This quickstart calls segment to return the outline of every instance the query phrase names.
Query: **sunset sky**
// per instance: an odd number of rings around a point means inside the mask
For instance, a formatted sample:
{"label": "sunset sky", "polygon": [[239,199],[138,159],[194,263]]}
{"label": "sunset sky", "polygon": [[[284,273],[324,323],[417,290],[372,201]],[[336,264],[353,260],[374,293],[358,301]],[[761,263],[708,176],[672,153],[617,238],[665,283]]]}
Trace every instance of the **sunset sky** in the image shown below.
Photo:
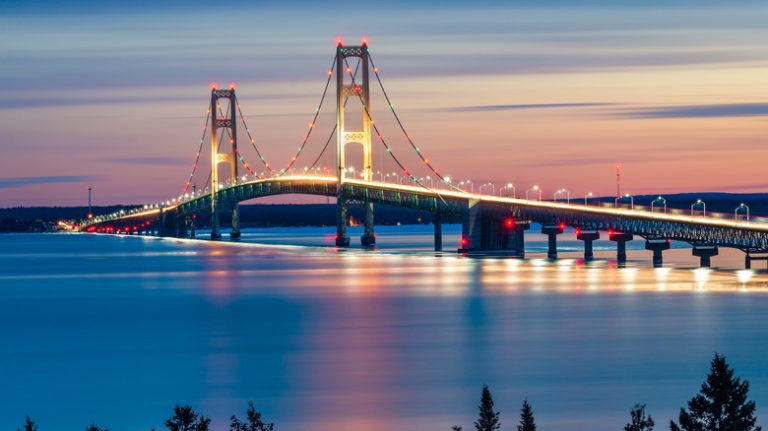
{"label": "sunset sky", "polygon": [[[93,184],[95,204],[159,202],[177,195],[188,177],[203,126],[211,82],[236,82],[240,101],[257,142],[273,165],[283,166],[302,139],[321,96],[338,37],[353,45],[366,36],[387,89],[411,136],[440,171],[456,180],[513,182],[519,191],[538,183],[547,195],[563,186],[575,195],[615,193],[614,165],[621,162],[624,191],[635,194],[709,191],[768,192],[768,7],[768,2],[678,2],[566,1],[338,3],[328,2],[280,2],[276,7],[255,2],[127,2],[131,6],[111,6],[96,2],[1,1],[0,7],[0,207],[85,204],[88,184]],[[396,153],[417,175],[426,175],[383,105],[381,93],[373,91],[374,118]],[[297,166],[311,164],[332,128],[334,104],[332,92],[310,143]],[[391,171],[393,166],[378,146],[374,169]],[[241,148],[250,165],[257,165],[257,157],[242,135]],[[204,182],[209,167],[201,166],[200,183]]]}

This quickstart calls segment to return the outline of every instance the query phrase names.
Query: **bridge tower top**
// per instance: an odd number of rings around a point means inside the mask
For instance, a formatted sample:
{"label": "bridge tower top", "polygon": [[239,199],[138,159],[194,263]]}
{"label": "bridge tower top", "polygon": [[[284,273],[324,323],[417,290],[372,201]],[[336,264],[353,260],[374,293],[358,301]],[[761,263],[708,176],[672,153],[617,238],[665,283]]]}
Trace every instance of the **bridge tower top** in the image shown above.
{"label": "bridge tower top", "polygon": [[[370,182],[373,178],[372,165],[371,130],[369,78],[369,62],[367,41],[363,40],[361,45],[351,46],[345,46],[340,39],[337,45],[336,62],[337,96],[337,174],[340,183],[344,181],[346,172],[345,149],[347,144],[360,144],[363,148],[363,179]],[[362,120],[361,129],[348,129],[345,124],[345,101],[349,98],[361,100]],[[356,57],[360,59],[360,67],[362,74],[362,79],[356,78],[347,59]],[[345,75],[349,77],[350,82],[346,83]]]}

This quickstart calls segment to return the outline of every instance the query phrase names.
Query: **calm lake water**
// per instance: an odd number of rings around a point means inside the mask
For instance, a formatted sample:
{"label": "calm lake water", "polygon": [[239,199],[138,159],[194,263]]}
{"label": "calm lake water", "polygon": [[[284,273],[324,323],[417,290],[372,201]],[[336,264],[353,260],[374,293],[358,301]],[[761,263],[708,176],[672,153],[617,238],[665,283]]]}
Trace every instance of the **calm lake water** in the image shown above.
{"label": "calm lake water", "polygon": [[[247,229],[241,243],[71,234],[0,235],[0,430],[17,429],[27,413],[37,420],[42,431],[83,429],[93,421],[114,431],[160,429],[176,403],[189,403],[213,418],[213,430],[227,430],[230,414],[242,415],[250,399],[280,431],[447,430],[455,423],[471,429],[482,384],[489,384],[506,429],[513,429],[523,398],[530,399],[541,430],[616,430],[622,428],[634,403],[645,402],[661,430],[699,388],[715,350],[727,356],[739,375],[750,380],[761,424],[768,424],[768,318],[768,274],[764,271],[744,272],[742,253],[724,250],[712,261],[717,270],[699,270],[688,248],[665,251],[666,269],[651,269],[649,251],[631,251],[627,268],[616,268],[611,242],[596,242],[598,260],[587,264],[578,259],[580,246],[571,233],[562,234],[562,260],[544,260],[544,236],[530,234],[528,259],[464,258],[451,251],[431,253],[431,226],[378,227],[379,250],[333,249],[333,228]],[[458,242],[458,226],[447,226],[445,244],[454,250]],[[359,231],[353,230],[353,244],[358,244]]]}

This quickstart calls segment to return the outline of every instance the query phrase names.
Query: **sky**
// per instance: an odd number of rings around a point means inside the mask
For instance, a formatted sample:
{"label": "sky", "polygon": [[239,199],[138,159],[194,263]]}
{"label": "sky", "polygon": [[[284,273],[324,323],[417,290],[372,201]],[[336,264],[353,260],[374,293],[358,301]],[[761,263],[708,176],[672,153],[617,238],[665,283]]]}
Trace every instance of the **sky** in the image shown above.
{"label": "sky", "polygon": [[[152,203],[172,198],[182,191],[195,158],[210,97],[208,84],[237,82],[238,98],[255,141],[273,166],[284,166],[302,141],[323,92],[338,36],[353,45],[366,37],[384,85],[411,138],[440,172],[456,181],[514,183],[518,192],[538,184],[546,195],[565,187],[574,196],[615,194],[615,164],[622,165],[622,192],[637,194],[716,191],[768,192],[765,170],[768,147],[768,3],[756,1],[639,2],[605,1],[453,1],[349,3],[301,2],[167,2],[25,1],[0,1],[0,207],[86,204],[88,185],[93,187],[95,205]],[[395,154],[417,176],[429,175],[399,130],[378,88],[372,83],[373,117]],[[332,86],[309,142],[296,167],[311,165],[333,127],[335,106]],[[375,143],[374,170],[388,172],[397,169],[380,144]],[[240,150],[251,166],[259,166],[256,153],[241,133]],[[209,171],[206,146],[194,182],[203,185]],[[348,164],[353,166],[361,155],[351,151]]]}

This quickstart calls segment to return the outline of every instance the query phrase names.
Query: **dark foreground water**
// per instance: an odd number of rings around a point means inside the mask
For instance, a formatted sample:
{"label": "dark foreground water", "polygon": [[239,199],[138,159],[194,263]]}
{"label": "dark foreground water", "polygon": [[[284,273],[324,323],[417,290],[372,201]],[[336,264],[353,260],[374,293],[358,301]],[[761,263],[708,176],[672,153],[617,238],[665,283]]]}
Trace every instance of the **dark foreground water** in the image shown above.
{"label": "dark foreground water", "polygon": [[[572,252],[553,263],[532,252],[528,260],[467,258],[430,252],[430,227],[379,228],[380,250],[370,252],[322,247],[332,240],[332,229],[252,229],[240,244],[72,234],[0,235],[0,430],[17,429],[27,413],[39,422],[41,431],[83,429],[93,421],[114,431],[160,429],[176,403],[190,403],[212,417],[215,430],[225,430],[231,413],[242,414],[249,399],[282,431],[447,430],[455,423],[470,429],[483,382],[490,385],[506,429],[513,429],[522,399],[531,400],[541,430],[616,430],[622,427],[634,402],[645,402],[661,429],[698,389],[714,351],[727,355],[738,374],[750,380],[761,423],[768,424],[768,274],[740,271],[742,254],[725,252],[714,259],[715,271],[695,270],[696,262],[686,249],[671,250],[664,256],[675,269],[651,269],[648,251],[632,251],[628,268],[616,268],[607,251],[597,253],[601,259],[586,265]],[[533,251],[544,250],[543,237],[532,235],[529,243]],[[457,244],[457,228],[451,227],[445,244]],[[563,241],[564,249],[577,251],[577,241]],[[247,244],[270,241],[296,246]]]}

